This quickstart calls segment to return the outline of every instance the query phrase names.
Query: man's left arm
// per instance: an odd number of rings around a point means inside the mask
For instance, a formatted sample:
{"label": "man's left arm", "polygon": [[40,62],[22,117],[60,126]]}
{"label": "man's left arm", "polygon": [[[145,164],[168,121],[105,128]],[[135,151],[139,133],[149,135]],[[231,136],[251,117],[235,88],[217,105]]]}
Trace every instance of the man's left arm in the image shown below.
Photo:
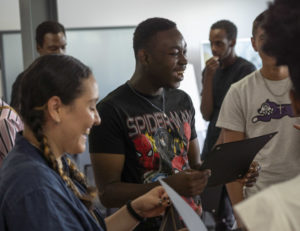
{"label": "man's left arm", "polygon": [[188,156],[189,164],[192,169],[198,169],[200,167],[201,163],[200,153],[200,149],[199,145],[198,140],[196,137],[195,139],[191,140],[189,144]]}
{"label": "man's left arm", "polygon": [[[201,177],[197,180],[201,180],[202,184],[198,184],[199,190],[199,192],[203,192],[207,184],[208,178],[211,175],[210,170],[199,170],[202,163],[201,161],[200,154],[200,150],[198,141],[197,137],[190,141],[189,145],[189,149],[187,154],[188,156],[189,165],[191,169],[200,171],[201,173]],[[194,183],[196,183],[196,179],[195,178]],[[201,179],[202,177],[202,181]]]}

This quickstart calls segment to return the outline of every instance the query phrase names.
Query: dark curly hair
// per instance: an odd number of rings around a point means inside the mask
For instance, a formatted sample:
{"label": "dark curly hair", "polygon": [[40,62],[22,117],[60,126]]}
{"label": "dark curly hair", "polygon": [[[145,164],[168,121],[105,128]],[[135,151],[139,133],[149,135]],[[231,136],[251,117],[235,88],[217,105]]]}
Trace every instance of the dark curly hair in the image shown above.
{"label": "dark curly hair", "polygon": [[151,18],[147,19],[139,24],[136,28],[134,34],[133,41],[133,45],[135,56],[137,56],[137,53],[139,49],[144,48],[147,46],[150,39],[159,32],[176,28],[176,23],[168,19],[155,17],[156,18]]}
{"label": "dark curly hair", "polygon": [[36,44],[40,46],[41,47],[43,47],[44,38],[45,34],[50,33],[55,34],[59,34],[57,33],[62,32],[66,37],[65,30],[65,29],[63,25],[58,22],[54,21],[45,21],[38,25],[38,26],[36,29],[36,35],[35,40],[36,38]]}
{"label": "dark curly hair", "polygon": [[237,28],[235,24],[228,20],[221,20],[216,22],[211,26],[210,30],[217,29],[222,29],[226,31],[227,39],[229,40],[233,40],[237,38]]}
{"label": "dark curly hair", "polygon": [[274,56],[277,60],[277,65],[288,65],[291,78],[297,93],[300,97],[300,72],[299,63],[300,47],[299,43],[300,35],[300,0],[275,0],[274,3],[269,3],[268,16],[265,23],[263,27],[265,30],[267,36],[265,44],[263,48],[265,52],[271,56]]}

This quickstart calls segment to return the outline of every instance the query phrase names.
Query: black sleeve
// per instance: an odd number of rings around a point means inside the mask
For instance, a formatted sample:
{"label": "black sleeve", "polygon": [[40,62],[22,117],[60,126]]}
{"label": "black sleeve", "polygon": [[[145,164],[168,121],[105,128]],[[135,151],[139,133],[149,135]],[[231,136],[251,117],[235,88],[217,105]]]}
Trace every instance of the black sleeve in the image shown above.
{"label": "black sleeve", "polygon": [[256,70],[256,68],[252,63],[248,62],[249,63],[246,63],[241,67],[240,72],[240,76],[239,74],[238,79],[235,80],[235,82],[239,81],[240,80],[251,73]]}
{"label": "black sleeve", "polygon": [[89,136],[89,149],[90,153],[106,153],[125,154],[125,147],[124,126],[122,122],[121,117],[117,110],[113,105],[101,102],[97,106],[98,111],[101,119],[101,124],[93,127]]}

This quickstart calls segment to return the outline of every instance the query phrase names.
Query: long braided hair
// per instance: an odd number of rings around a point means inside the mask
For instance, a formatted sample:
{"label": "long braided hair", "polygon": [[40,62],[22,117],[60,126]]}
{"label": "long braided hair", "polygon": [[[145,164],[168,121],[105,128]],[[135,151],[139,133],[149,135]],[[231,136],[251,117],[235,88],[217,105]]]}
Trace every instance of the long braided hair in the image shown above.
{"label": "long braided hair", "polygon": [[[39,143],[39,147],[50,167],[59,174],[66,184],[83,203],[94,217],[92,200],[96,197],[97,193],[93,187],[88,187],[86,181],[84,174],[80,172],[74,163],[68,158],[66,158],[66,162],[69,168],[69,175],[65,172],[63,167],[59,165],[48,143],[48,138],[44,135],[43,126],[45,122],[44,106],[52,96],[58,96],[64,105],[70,105],[82,92],[82,81],[90,76],[91,70],[78,60],[70,56],[64,55],[46,55],[37,59],[25,72],[21,84],[21,96],[22,94],[20,113],[22,118],[25,123],[32,131],[35,137]],[[82,194],[74,183],[72,179],[74,179],[85,187],[87,191],[87,194]]]}

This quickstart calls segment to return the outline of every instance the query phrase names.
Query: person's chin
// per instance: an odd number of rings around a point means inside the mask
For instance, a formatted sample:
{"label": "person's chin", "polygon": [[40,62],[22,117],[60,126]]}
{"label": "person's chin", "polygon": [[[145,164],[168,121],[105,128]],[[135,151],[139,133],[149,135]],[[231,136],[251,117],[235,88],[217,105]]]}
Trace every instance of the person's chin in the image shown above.
{"label": "person's chin", "polygon": [[166,86],[163,87],[166,89],[176,89],[180,87],[180,82],[174,82],[174,83],[166,85]]}
{"label": "person's chin", "polygon": [[181,82],[178,82],[174,84],[174,89],[176,89],[180,87]]}
{"label": "person's chin", "polygon": [[84,152],[86,148],[86,142],[84,142],[80,141],[78,144],[68,151],[69,154],[79,154]]}
{"label": "person's chin", "polygon": [[86,143],[82,144],[78,147],[78,150],[81,151],[77,153],[81,153],[85,152],[86,148]]}
{"label": "person's chin", "polygon": [[177,77],[174,82],[173,84],[173,88],[179,88],[181,83],[181,80],[182,82],[184,78],[182,77]]}

